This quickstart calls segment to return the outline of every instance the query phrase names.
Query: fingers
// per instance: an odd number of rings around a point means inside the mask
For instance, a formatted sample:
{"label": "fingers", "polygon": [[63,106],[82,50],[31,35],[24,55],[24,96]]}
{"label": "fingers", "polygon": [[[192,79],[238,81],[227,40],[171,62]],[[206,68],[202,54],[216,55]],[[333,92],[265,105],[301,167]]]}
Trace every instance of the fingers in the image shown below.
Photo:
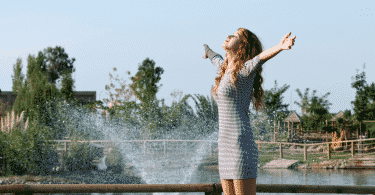
{"label": "fingers", "polygon": [[283,37],[286,38],[289,36],[290,36],[291,32],[290,32]]}
{"label": "fingers", "polygon": [[[290,36],[291,32],[287,33],[284,37],[284,39],[288,38]],[[295,35],[293,38],[290,38],[294,40],[296,37]]]}
{"label": "fingers", "polygon": [[207,54],[207,50],[209,50],[209,48],[207,44],[203,44],[204,48],[205,46],[205,51],[203,57],[201,58],[206,59],[208,58]]}
{"label": "fingers", "polygon": [[209,45],[203,44],[204,48],[205,46],[205,51],[209,50],[210,48],[207,46]]}

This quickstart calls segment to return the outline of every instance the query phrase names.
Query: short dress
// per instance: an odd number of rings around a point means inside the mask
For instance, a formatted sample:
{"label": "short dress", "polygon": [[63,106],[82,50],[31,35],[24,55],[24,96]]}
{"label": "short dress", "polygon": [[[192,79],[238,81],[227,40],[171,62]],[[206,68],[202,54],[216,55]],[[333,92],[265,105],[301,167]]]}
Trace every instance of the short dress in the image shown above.
{"label": "short dress", "polygon": [[[261,67],[264,62],[261,61],[259,55],[245,62],[238,73],[237,88],[237,95],[231,80],[231,71],[226,73],[225,74],[220,82],[217,93],[217,97],[213,96],[218,105],[219,119],[218,159],[220,179],[245,179],[256,178],[257,174],[258,160],[258,150],[255,142],[248,115],[249,108],[252,95],[254,78],[255,78],[257,70]],[[213,58],[211,62],[219,68],[220,68],[224,61],[220,55],[218,55]]]}

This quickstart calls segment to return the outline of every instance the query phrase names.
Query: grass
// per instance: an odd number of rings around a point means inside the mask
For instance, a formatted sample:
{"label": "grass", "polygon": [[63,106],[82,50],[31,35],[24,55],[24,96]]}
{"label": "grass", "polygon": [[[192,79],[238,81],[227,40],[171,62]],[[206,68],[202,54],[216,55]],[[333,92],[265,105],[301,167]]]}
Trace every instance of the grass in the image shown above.
{"label": "grass", "polygon": [[[308,160],[304,161],[304,153],[300,153],[296,152],[298,153],[294,155],[291,155],[283,153],[283,159],[294,160],[300,160],[303,164],[317,162],[317,163],[325,161],[329,160],[326,153],[314,154],[308,153],[307,155],[307,159]],[[336,152],[331,152],[331,156],[330,160],[334,160],[341,159],[347,160],[351,158],[351,152],[349,151],[340,151]],[[261,166],[271,161],[279,158],[279,154],[278,152],[274,155],[267,156],[261,155],[259,157],[259,161]],[[322,160],[318,158],[323,157]],[[355,155],[357,154],[356,152]]]}

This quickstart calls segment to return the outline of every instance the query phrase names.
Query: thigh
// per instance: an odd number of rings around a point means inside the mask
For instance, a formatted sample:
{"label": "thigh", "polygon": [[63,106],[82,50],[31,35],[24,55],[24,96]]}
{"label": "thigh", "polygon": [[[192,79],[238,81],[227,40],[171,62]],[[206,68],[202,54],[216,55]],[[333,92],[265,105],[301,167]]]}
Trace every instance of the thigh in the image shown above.
{"label": "thigh", "polygon": [[256,195],[256,178],[252,179],[234,179],[233,184],[234,182],[235,194],[236,195]]}
{"label": "thigh", "polygon": [[224,195],[235,195],[233,180],[231,179],[221,179],[222,188],[223,188]]}

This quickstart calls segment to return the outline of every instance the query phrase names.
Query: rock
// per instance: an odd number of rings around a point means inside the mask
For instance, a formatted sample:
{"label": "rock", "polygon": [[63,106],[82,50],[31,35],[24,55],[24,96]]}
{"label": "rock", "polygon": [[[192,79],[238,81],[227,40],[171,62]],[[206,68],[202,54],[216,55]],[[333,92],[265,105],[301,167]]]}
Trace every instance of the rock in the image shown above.
{"label": "rock", "polygon": [[303,164],[299,166],[298,165],[298,169],[308,169],[308,164],[306,163],[307,164]]}

